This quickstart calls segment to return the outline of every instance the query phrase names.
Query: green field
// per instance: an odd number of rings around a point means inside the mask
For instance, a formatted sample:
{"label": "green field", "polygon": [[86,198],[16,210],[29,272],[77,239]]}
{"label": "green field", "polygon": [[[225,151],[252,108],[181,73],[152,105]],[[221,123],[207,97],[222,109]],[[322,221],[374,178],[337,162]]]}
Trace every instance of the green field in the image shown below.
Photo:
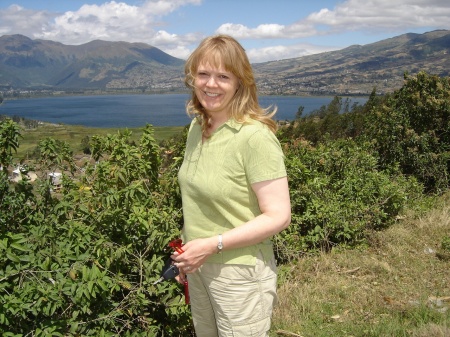
{"label": "green field", "polygon": [[[74,125],[52,124],[40,124],[37,128],[31,129],[23,129],[21,133],[20,145],[15,156],[18,159],[25,159],[33,152],[40,140],[50,137],[56,140],[67,142],[75,154],[82,151],[82,147],[81,141],[87,136],[90,138],[95,135],[102,136],[109,134],[116,134],[120,131],[127,130],[124,128],[94,128]],[[177,126],[179,127],[154,127],[155,137],[158,142],[169,139],[182,131],[184,127]],[[140,128],[128,128],[128,130],[132,132],[131,140],[138,141],[142,134],[144,127]]]}

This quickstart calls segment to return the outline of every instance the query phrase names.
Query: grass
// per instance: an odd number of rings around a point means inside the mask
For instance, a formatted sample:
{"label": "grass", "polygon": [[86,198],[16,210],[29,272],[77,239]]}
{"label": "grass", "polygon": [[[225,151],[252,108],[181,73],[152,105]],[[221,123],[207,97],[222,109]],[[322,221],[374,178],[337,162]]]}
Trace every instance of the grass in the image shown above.
{"label": "grass", "polygon": [[[125,130],[124,128],[93,128],[82,126],[58,124],[49,124],[40,124],[36,129],[27,129],[22,131],[22,137],[19,142],[20,145],[14,158],[21,159],[25,159],[33,152],[40,140],[50,137],[54,139],[67,142],[75,154],[82,150],[81,140],[87,136],[91,137],[95,135],[101,136],[109,134],[116,134],[117,132]],[[154,127],[155,139],[158,141],[166,140],[181,132],[184,127]],[[131,141],[137,141],[141,137],[144,127],[140,128],[129,128],[128,130],[132,131]]]}
{"label": "grass", "polygon": [[334,337],[344,336],[379,337],[386,336],[439,337],[450,336],[450,261],[448,257],[449,251],[442,251],[442,244],[450,235],[450,192],[438,199],[433,210],[422,216],[412,213],[408,214],[395,225],[384,231],[372,233],[368,247],[363,249],[335,251],[329,254],[324,254],[302,258],[293,264],[280,267],[279,303],[275,310],[271,336]]}

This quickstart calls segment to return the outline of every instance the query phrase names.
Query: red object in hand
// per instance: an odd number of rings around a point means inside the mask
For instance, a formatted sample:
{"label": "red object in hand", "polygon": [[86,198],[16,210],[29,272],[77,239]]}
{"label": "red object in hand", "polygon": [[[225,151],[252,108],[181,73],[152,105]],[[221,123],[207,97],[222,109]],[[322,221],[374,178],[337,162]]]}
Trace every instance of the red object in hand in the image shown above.
{"label": "red object in hand", "polygon": [[190,298],[189,294],[188,281],[186,281],[188,280],[184,281],[184,290],[185,300],[185,304],[190,304]]}
{"label": "red object in hand", "polygon": [[[169,247],[173,248],[174,250],[180,254],[184,253],[184,251],[182,248],[183,244],[181,239],[176,239],[169,242]],[[190,303],[189,291],[188,286],[188,280],[184,281],[184,287],[185,303],[188,304]]]}
{"label": "red object in hand", "polygon": [[169,247],[173,248],[174,250],[180,254],[184,252],[184,251],[181,247],[183,246],[182,241],[181,239],[176,239],[169,242]]}

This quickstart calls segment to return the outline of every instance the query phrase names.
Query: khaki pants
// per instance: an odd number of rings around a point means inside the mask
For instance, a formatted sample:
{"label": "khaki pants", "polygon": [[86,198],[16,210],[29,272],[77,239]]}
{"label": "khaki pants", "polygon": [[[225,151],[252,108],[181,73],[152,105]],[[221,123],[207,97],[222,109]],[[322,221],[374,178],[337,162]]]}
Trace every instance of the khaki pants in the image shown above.
{"label": "khaki pants", "polygon": [[277,276],[275,259],[273,257],[268,261],[264,261],[260,255],[255,266],[218,264],[206,263],[196,272],[188,276],[192,315],[197,337],[267,337],[271,323],[272,309],[277,300],[276,289]]}

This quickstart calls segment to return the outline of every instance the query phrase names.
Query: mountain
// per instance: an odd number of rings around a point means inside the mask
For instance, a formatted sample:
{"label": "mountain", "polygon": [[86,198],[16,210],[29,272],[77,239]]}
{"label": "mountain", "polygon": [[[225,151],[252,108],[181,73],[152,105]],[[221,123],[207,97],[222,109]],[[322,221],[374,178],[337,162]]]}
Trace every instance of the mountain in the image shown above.
{"label": "mountain", "polygon": [[422,34],[414,34],[410,33],[366,45],[354,45],[344,49],[291,59],[254,64],[255,71],[258,75],[258,80],[261,93],[268,94],[291,94],[295,95],[327,93],[334,94],[369,94],[376,85],[378,93],[390,92],[401,87],[404,79],[404,73],[414,74],[422,70],[428,73],[443,76],[450,76],[450,30],[438,30]]}
{"label": "mountain", "polygon": [[33,40],[21,35],[6,35],[0,37],[0,87],[25,88],[79,89],[94,88],[98,89],[113,88],[147,88],[182,87],[183,85],[180,75],[185,61],[173,57],[152,46],[143,43],[109,42],[97,40],[77,46],[71,45],[66,45],[56,42],[44,40]]}
{"label": "mountain", "polygon": [[[45,88],[53,90],[80,89],[107,89],[122,90],[137,89],[148,92],[171,91],[179,91],[184,89],[183,78],[183,60],[175,58],[152,46],[142,43],[95,41],[76,46],[45,40],[33,40],[21,35],[5,35],[0,37],[0,89],[34,89]],[[390,92],[401,87],[404,79],[404,73],[414,74],[422,70],[440,76],[450,76],[450,30],[437,30],[422,34],[409,33],[367,45],[354,45],[341,50],[282,60],[253,64],[259,88],[261,94],[307,95],[330,94],[369,94],[376,87],[378,93]]]}

